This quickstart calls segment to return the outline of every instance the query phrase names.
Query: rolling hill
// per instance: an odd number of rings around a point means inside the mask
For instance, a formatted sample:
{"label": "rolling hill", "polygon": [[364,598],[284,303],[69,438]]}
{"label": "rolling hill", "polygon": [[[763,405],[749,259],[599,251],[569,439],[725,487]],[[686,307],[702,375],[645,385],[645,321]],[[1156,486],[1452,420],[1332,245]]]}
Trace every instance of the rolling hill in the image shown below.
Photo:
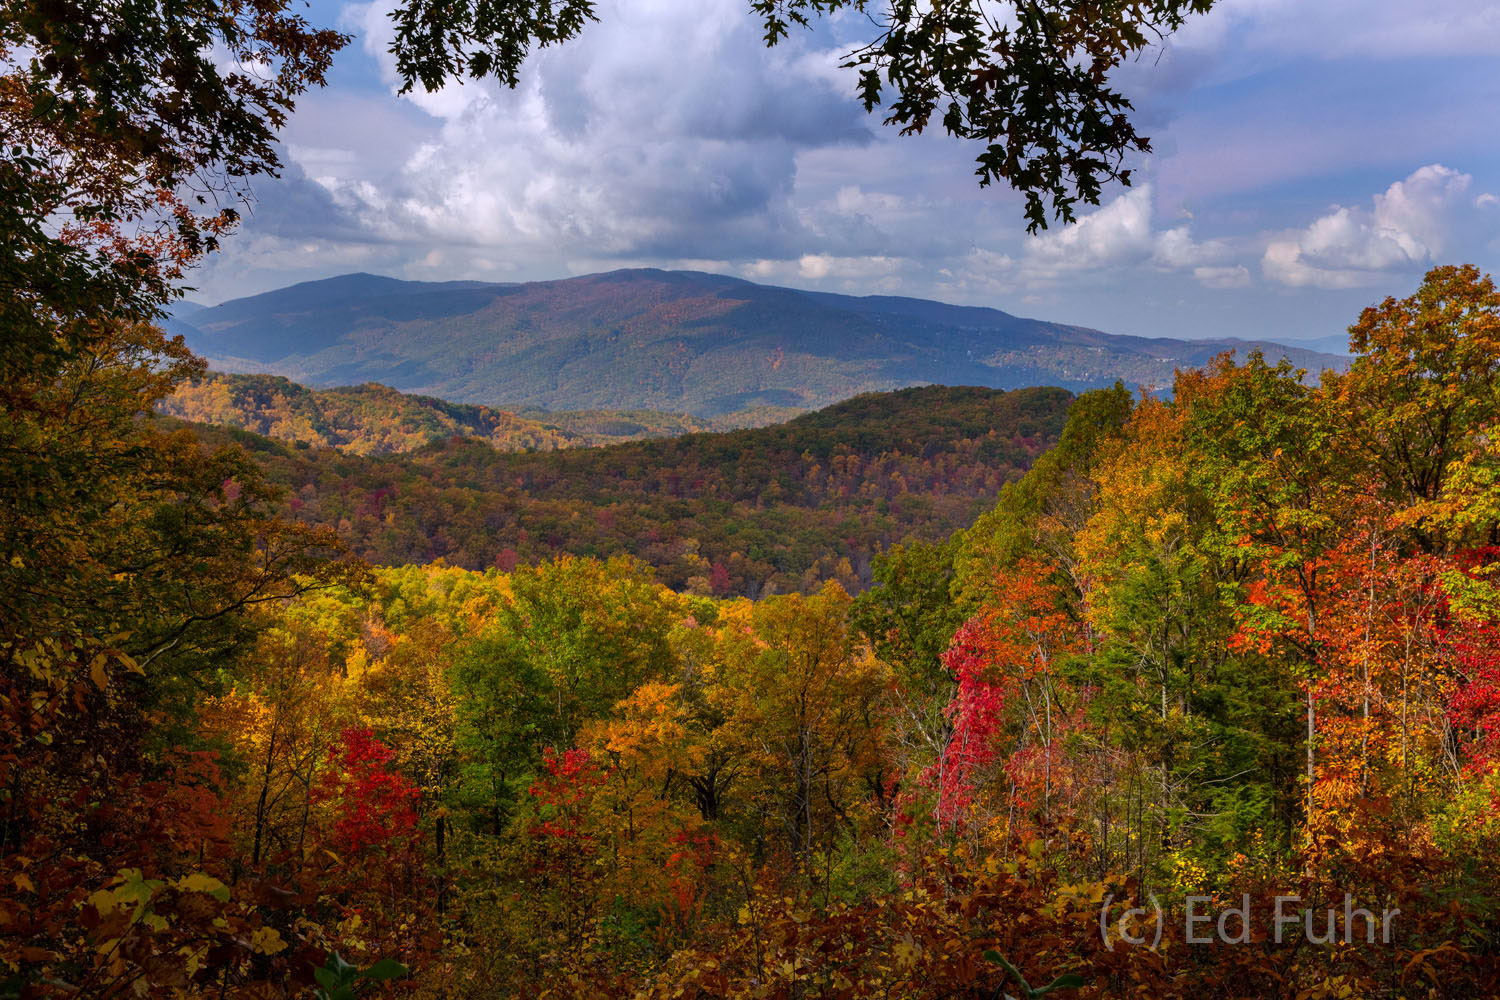
{"label": "rolling hill", "polygon": [[774,426],[587,448],[522,453],[498,451],[479,436],[444,435],[409,453],[360,456],[329,448],[291,445],[233,428],[192,425],[205,443],[239,442],[286,492],[289,515],[336,530],[354,554],[377,564],[425,563],[439,558],[465,568],[510,567],[564,556],[632,556],[655,566],[659,579],[673,587],[726,595],[812,589],[831,578],[854,590],[868,585],[872,558],[879,550],[910,537],[937,541],[974,522],[1004,484],[1019,478],[1058,438],[1074,396],[1058,387],[999,391],[985,388],[929,386],[860,396]]}
{"label": "rolling hill", "polygon": [[452,401],[511,409],[582,410],[652,410],[714,416],[760,407],[814,409],[866,392],[923,384],[974,385],[996,388],[1055,385],[1078,391],[1124,381],[1129,385],[1169,386],[1174,368],[1201,365],[1220,351],[1258,347],[1314,371],[1346,360],[1302,348],[1231,340],[1192,341],[1117,336],[1090,329],[1017,317],[998,310],[887,296],[857,297],[766,286],[722,275],[645,269],[523,284],[423,283],[359,274],[309,282],[200,310],[180,310],[168,326],[220,370],[279,374],[314,387],[375,382]]}
{"label": "rolling hill", "polygon": [[159,413],[189,421],[237,428],[295,444],[338,449],[352,455],[370,455],[409,452],[442,437],[474,437],[502,451],[543,451],[574,447],[586,447],[687,433],[758,426],[796,415],[796,411],[764,409],[743,411],[731,417],[706,418],[649,411],[531,411],[517,413],[471,404],[457,404],[426,396],[407,394],[377,383],[312,390],[280,376],[212,373],[202,379],[184,384],[157,407]]}

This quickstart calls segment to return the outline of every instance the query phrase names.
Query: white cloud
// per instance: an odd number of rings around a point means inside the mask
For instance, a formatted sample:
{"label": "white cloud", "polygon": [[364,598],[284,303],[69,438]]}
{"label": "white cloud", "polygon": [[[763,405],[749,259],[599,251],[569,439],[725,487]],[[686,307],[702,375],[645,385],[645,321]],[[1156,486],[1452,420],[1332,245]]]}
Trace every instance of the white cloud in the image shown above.
{"label": "white cloud", "polygon": [[1188,226],[1184,225],[1160,233],[1155,237],[1152,263],[1160,268],[1168,270],[1191,270],[1195,273],[1213,269],[1206,266],[1225,259],[1232,254],[1231,248],[1222,241],[1214,240],[1198,243],[1192,239]]}
{"label": "white cloud", "polygon": [[1039,276],[1095,269],[1127,263],[1137,263],[1150,256],[1154,242],[1151,223],[1153,207],[1151,185],[1143,185],[1118,197],[1103,207],[1080,218],[1075,223],[1033,237],[1026,246],[1026,266]]}
{"label": "white cloud", "polygon": [[1017,276],[1026,283],[1048,283],[1084,272],[1148,266],[1159,271],[1186,271],[1210,287],[1223,287],[1228,269],[1216,267],[1233,253],[1230,247],[1221,241],[1195,242],[1188,223],[1158,231],[1154,226],[1154,187],[1148,182],[1121,195],[1099,209],[1062,228],[1035,236],[1027,241]]}
{"label": "white cloud", "polygon": [[1231,289],[1247,287],[1251,282],[1251,271],[1243,265],[1215,267],[1206,266],[1194,268],[1192,272],[1195,279],[1205,287],[1213,289]]}
{"label": "white cloud", "polygon": [[1371,209],[1337,206],[1301,231],[1269,241],[1262,259],[1262,271],[1268,278],[1293,287],[1352,288],[1377,283],[1387,274],[1437,262],[1454,242],[1455,230],[1473,221],[1463,217],[1470,205],[1485,205],[1484,195],[1472,200],[1466,196],[1472,177],[1436,163],[1422,168],[1373,197]]}
{"label": "white cloud", "polygon": [[[792,203],[799,151],[820,147],[868,144],[870,128],[833,53],[818,49],[807,35],[768,52],[759,39],[757,22],[738,0],[709,0],[688,6],[669,0],[615,0],[601,5],[600,19],[567,45],[537,50],[525,63],[521,86],[512,92],[489,82],[453,84],[429,95],[418,88],[404,99],[434,119],[435,130],[412,145],[387,151],[399,164],[377,192],[360,187],[352,171],[339,175],[337,158],[319,155],[315,174],[344,205],[385,238],[485,248],[491,255],[524,255],[722,259],[726,243],[742,251],[778,251],[794,258],[809,250],[803,223]],[[387,0],[380,0],[356,12],[366,54],[378,61],[383,79],[395,85]],[[869,212],[887,207],[876,197],[863,207]]]}
{"label": "white cloud", "polygon": [[902,285],[901,272],[918,266],[918,262],[899,257],[877,255],[865,256],[839,256],[827,254],[806,254],[795,260],[761,259],[746,263],[734,269],[742,276],[758,282],[808,284],[858,293],[880,290],[889,291]]}
{"label": "white cloud", "polygon": [[897,268],[901,263],[898,259],[884,256],[854,257],[837,257],[826,254],[803,255],[798,262],[798,270],[801,277],[816,280],[833,276],[849,278],[866,278],[888,274]]}

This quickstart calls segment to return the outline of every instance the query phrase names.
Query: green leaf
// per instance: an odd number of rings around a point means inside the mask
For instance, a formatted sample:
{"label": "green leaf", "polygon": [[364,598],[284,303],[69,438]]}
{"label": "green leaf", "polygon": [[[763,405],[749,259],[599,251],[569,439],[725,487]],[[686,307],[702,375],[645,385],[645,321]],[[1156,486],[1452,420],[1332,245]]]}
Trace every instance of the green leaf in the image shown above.
{"label": "green leaf", "polygon": [[398,978],[409,974],[410,970],[402,964],[394,960],[388,958],[380,960],[360,974],[363,978],[376,981],[383,981]]}

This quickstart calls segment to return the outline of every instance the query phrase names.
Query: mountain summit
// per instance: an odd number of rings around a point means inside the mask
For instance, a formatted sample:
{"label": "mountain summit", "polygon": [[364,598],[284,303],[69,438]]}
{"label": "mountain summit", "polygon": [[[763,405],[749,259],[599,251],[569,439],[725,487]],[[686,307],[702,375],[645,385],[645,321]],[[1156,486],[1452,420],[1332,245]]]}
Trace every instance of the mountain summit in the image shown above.
{"label": "mountain summit", "polygon": [[1201,365],[1220,351],[1259,348],[1314,371],[1345,360],[1303,348],[1227,339],[1195,341],[1110,335],[1093,329],[1017,317],[1002,311],[890,296],[859,297],[762,285],[724,275],[637,268],[566,279],[514,284],[412,282],[360,273],[308,282],[186,313],[170,321],[194,349],[220,370],[279,374],[310,385],[381,383],[458,402],[553,409],[653,409],[713,416],[759,406],[817,408],[865,392],[929,383],[1010,388],[1042,384],[1082,390],[1112,383],[1169,386],[1174,368]]}

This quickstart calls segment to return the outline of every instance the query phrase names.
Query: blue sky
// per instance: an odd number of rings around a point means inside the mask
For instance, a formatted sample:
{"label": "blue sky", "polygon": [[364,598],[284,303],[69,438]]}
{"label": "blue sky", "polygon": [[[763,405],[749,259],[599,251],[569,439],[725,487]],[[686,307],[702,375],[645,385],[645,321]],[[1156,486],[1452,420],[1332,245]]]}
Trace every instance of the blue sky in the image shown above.
{"label": "blue sky", "polygon": [[1433,263],[1471,262],[1493,271],[1500,256],[1499,6],[1472,0],[1228,0],[1118,75],[1157,151],[1139,163],[1136,186],[1112,189],[1078,224],[1027,237],[1016,194],[975,184],[972,146],[937,135],[900,137],[860,109],[839,58],[869,27],[845,15],[768,52],[745,0],[604,0],[582,39],[532,56],[517,91],[475,83],[397,98],[384,5],[315,1],[308,17],[355,33],[326,89],[306,96],[284,134],[287,168],[280,180],[258,182],[252,214],[224,251],[195,276],[193,298],[209,303],[297,281],[360,270],[416,279],[535,280],[630,266],[692,267],[810,289],[923,296],[1139,335],[1313,338],[1342,332],[1363,305],[1410,291]]}

